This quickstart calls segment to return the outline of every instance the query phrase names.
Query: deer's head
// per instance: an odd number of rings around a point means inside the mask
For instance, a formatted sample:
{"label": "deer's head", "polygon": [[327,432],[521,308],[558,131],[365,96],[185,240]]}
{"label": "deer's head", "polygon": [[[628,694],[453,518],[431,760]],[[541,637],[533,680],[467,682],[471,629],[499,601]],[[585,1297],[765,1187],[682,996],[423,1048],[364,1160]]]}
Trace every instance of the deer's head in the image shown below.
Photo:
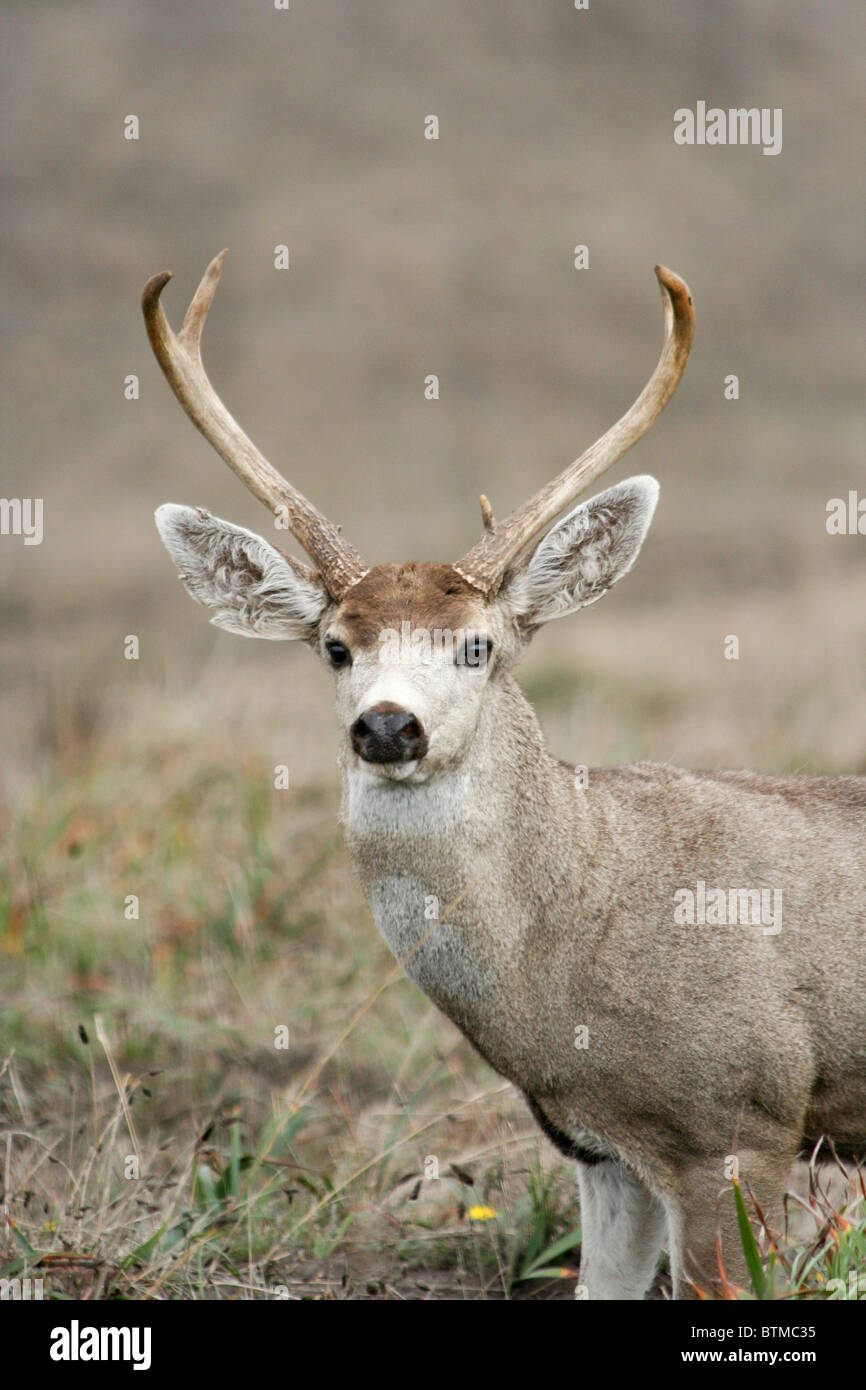
{"label": "deer's head", "polygon": [[150,342],[173,391],[194,423],[245,484],[281,519],[313,561],[308,567],[261,537],[198,508],[167,504],[155,513],[159,531],[192,598],[213,610],[212,623],[243,636],[305,641],[333,668],[347,759],[378,779],[419,783],[458,763],[472,740],[489,684],[517,661],[536,628],[596,601],[632,567],[652,518],[659,488],[652,477],[630,478],[564,513],[582,491],[646,432],[676,389],[690,351],[694,313],[687,285],[670,271],[656,266],[665,310],[665,337],[660,359],[644,390],[627,413],[574,463],[504,521],[497,524],[485,496],[481,500],[484,534],[458,564],[389,564],[366,568],[341,533],[264,459],[217,397],[200,360],[200,337],[225,258],[225,251],[209,265],[177,335],[167,322],[159,296],[171,276],[164,272],[147,283],[142,301]]}

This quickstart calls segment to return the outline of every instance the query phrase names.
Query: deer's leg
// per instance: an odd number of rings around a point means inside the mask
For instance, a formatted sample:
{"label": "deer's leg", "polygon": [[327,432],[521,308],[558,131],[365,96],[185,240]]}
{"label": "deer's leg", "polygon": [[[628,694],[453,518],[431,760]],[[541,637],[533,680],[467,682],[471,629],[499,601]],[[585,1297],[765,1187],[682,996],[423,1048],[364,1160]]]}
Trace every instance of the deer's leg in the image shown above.
{"label": "deer's leg", "polygon": [[[694,1286],[717,1296],[722,1292],[717,1247],[720,1238],[725,1275],[733,1284],[748,1285],[747,1271],[738,1227],[733,1186],[725,1177],[725,1157],[720,1156],[690,1168],[682,1175],[679,1197],[665,1204],[668,1212],[671,1271],[675,1298],[694,1298],[698,1296]],[[790,1151],[767,1153],[744,1152],[738,1155],[743,1194],[750,1216],[754,1215],[748,1188],[754,1193],[768,1222],[776,1226],[781,1222],[784,1191],[796,1153],[796,1143]]]}
{"label": "deer's leg", "polygon": [[624,1164],[616,1160],[605,1160],[595,1164],[577,1163],[582,1225],[580,1282],[590,1300],[643,1299],[652,1283],[667,1228],[667,1220],[664,1205]]}

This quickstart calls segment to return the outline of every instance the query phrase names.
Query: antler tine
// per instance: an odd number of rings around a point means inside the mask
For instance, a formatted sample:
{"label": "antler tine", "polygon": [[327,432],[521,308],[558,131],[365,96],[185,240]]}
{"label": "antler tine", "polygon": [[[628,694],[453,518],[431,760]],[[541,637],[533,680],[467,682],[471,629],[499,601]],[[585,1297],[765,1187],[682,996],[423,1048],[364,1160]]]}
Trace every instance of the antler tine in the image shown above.
{"label": "antler tine", "polygon": [[285,506],[290,531],[315,563],[331,596],[338,600],[366,571],[358,555],[343,539],[337,527],[323,515],[273,467],[257,449],[220,400],[203,367],[200,348],[201,336],[227,253],[225,249],[211,261],[191,301],[178,335],[170,326],[162,305],[161,294],[173,275],[165,271],[149,279],[142,294],[142,307],[149,340],[161,369],[183,409],[215,450],[253,494],[271,510]]}
{"label": "antler tine", "polygon": [[694,314],[692,297],[684,280],[663,266],[654,267],[661,288],[664,311],[664,339],[661,355],[649,381],[630,409],[608,431],[567,468],[496,527],[495,531],[486,528],[485,534],[454,567],[468,582],[490,598],[497,592],[507,572],[525,549],[597,478],[608,469],[647,432],[673,394],[683,374],[693,340]]}

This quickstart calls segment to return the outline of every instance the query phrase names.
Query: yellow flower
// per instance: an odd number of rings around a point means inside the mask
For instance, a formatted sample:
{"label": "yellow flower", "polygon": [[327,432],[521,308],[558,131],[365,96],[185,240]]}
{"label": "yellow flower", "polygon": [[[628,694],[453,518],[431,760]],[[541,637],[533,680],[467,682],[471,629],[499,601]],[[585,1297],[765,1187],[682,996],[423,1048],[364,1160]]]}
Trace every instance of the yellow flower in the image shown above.
{"label": "yellow flower", "polygon": [[498,1214],[495,1210],[488,1206],[482,1205],[477,1205],[469,1208],[468,1215],[470,1220],[481,1221],[496,1219]]}

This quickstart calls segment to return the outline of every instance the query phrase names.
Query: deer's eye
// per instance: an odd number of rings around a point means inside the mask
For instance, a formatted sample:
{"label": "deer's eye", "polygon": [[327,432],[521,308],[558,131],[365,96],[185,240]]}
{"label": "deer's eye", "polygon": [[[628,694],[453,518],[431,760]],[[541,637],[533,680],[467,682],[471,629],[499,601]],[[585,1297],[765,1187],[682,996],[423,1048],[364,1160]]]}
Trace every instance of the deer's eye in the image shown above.
{"label": "deer's eye", "polygon": [[348,648],[344,644],[337,641],[326,641],[325,645],[331,664],[334,669],[341,669],[351,663],[351,655]]}
{"label": "deer's eye", "polygon": [[467,635],[456,653],[456,664],[481,669],[487,667],[493,648],[493,643],[484,633]]}

